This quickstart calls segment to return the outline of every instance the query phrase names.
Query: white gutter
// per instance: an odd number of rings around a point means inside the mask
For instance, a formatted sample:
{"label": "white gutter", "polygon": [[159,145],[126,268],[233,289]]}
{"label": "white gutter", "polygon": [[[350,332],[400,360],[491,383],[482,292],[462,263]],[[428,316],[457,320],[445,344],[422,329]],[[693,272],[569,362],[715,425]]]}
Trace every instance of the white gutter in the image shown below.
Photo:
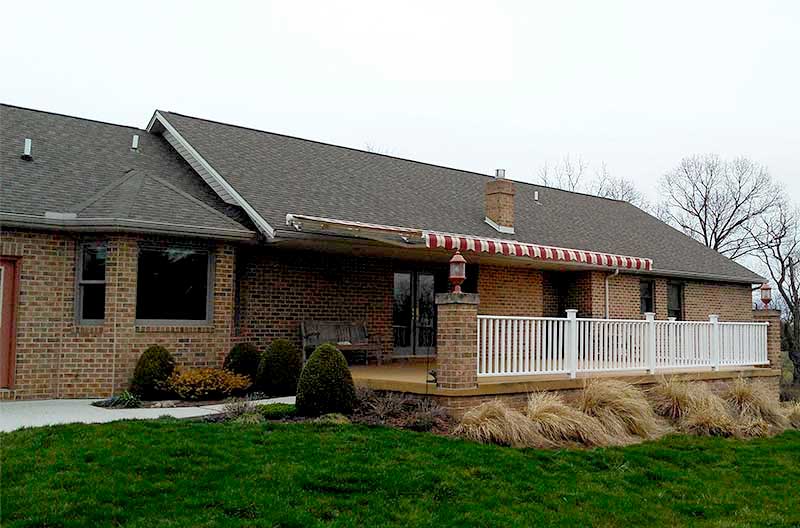
{"label": "white gutter", "polygon": [[609,292],[609,278],[618,276],[620,272],[619,267],[612,273],[606,274],[605,279],[605,318],[608,319],[610,318],[610,313]]}

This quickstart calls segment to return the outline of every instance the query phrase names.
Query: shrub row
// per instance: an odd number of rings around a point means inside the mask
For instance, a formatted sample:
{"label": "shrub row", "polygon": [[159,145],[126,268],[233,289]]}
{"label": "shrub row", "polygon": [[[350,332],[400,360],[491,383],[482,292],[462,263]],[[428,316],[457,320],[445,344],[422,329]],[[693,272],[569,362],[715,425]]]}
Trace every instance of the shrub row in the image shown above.
{"label": "shrub row", "polygon": [[352,414],[355,401],[355,391],[351,375],[344,356],[331,344],[320,345],[314,352],[304,367],[299,350],[287,340],[278,339],[272,342],[264,354],[260,354],[255,346],[245,343],[235,345],[223,362],[223,369],[204,368],[198,369],[176,369],[176,363],[172,355],[162,346],[154,345],[145,350],[137,363],[131,385],[131,392],[144,399],[151,400],[176,395],[184,400],[214,399],[243,393],[247,388],[262,391],[271,396],[284,396],[297,394],[297,410],[300,415],[315,416],[328,413]]}

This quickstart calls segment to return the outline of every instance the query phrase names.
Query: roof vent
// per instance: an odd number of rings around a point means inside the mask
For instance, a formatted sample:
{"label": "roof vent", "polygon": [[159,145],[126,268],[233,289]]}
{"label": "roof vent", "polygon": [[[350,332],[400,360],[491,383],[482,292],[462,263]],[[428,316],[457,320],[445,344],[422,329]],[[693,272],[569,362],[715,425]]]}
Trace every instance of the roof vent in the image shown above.
{"label": "roof vent", "polygon": [[505,177],[505,169],[496,169],[495,174],[495,178],[498,179],[504,179]]}
{"label": "roof vent", "polygon": [[20,158],[26,161],[33,161],[32,152],[32,140],[29,138],[25,138],[24,143],[23,155]]}
{"label": "roof vent", "polygon": [[135,133],[132,137],[131,150],[136,151],[138,150],[139,140],[139,135]]}

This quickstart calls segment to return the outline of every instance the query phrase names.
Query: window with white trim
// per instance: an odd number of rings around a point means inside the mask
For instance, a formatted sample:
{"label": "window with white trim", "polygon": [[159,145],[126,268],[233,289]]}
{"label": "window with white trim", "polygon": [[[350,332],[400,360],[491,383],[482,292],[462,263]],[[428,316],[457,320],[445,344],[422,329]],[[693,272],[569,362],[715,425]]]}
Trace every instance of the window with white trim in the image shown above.
{"label": "window with white trim", "polygon": [[77,275],[76,313],[79,324],[103,324],[105,312],[107,244],[100,242],[93,243],[85,243],[80,246]]}
{"label": "window with white trim", "polygon": [[211,321],[211,302],[213,286],[212,256],[207,250],[173,246],[168,247],[140,247],[138,259],[136,319],[138,324],[195,324]]}

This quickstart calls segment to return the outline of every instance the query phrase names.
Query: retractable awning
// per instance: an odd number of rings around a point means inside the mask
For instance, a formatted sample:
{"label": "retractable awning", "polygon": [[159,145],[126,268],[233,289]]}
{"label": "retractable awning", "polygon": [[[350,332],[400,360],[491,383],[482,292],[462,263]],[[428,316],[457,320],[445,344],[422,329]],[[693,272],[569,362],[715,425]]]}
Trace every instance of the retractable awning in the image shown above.
{"label": "retractable awning", "polygon": [[515,241],[447,234],[425,231],[424,235],[426,246],[430,248],[440,248],[450,250],[470,251],[520,257],[526,257],[538,260],[563,262],[605,267],[644,270],[652,270],[652,260],[647,258],[612,254],[591,251],[523,243]]}
{"label": "retractable awning", "polygon": [[518,242],[513,240],[497,239],[480,237],[353,221],[295,214],[287,214],[285,223],[299,231],[309,231],[321,233],[346,235],[410,247],[423,244],[429,249],[438,249],[468,251],[513,257],[520,257],[549,262],[560,262],[568,264],[648,271],[652,270],[652,260],[647,258]]}

